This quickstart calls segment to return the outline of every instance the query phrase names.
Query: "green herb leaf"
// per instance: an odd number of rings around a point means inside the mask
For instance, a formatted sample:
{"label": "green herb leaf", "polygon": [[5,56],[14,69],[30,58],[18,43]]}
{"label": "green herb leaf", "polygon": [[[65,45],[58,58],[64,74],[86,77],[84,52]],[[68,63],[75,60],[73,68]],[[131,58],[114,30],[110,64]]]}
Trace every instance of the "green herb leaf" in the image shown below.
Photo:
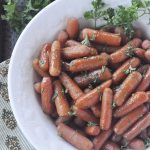
{"label": "green herb leaf", "polygon": [[94,84],[99,83],[100,79],[99,80],[99,75],[97,73],[95,76],[94,74],[94,78],[93,82]]}
{"label": "green herb leaf", "polygon": [[5,11],[5,15],[2,16],[2,19],[7,21],[14,30],[18,33],[20,33],[30,20],[43,8],[53,1],[55,0],[26,0],[25,3],[24,7],[22,7],[20,11],[20,9],[18,9],[18,4],[19,6],[20,2],[19,0],[10,0],[5,4],[7,5],[3,5]]}
{"label": "green herb leaf", "polygon": [[146,138],[144,141],[146,148],[150,147],[150,138]]}
{"label": "green herb leaf", "polygon": [[98,126],[98,124],[94,122],[88,122],[87,126],[89,127],[92,126]]}
{"label": "green herb leaf", "polygon": [[89,40],[87,33],[85,37],[85,38],[81,43],[82,45],[91,46],[91,44]]}
{"label": "green herb leaf", "polygon": [[104,15],[104,9],[103,11],[105,4],[105,3],[101,1],[103,0],[93,0],[91,4],[93,8],[92,10],[87,11],[84,13],[84,17],[87,19],[94,19],[95,27],[96,29],[97,25],[97,20]]}
{"label": "green herb leaf", "polygon": [[135,50],[132,46],[130,43],[126,51],[126,55],[130,57],[131,59],[134,55],[134,50]]}
{"label": "green herb leaf", "polygon": [[65,93],[67,94],[68,93],[68,89],[65,89]]}
{"label": "green herb leaf", "polygon": [[58,95],[59,94],[55,91],[52,98],[52,102],[55,102],[55,100]]}
{"label": "green herb leaf", "polygon": [[116,108],[116,103],[114,101],[112,104],[112,109]]}
{"label": "green herb leaf", "polygon": [[136,68],[134,68],[130,65],[128,69],[123,71],[127,76],[129,74],[136,70]]}
{"label": "green herb leaf", "polygon": [[94,34],[92,34],[92,38],[91,36],[90,41],[95,41],[96,35]]}
{"label": "green herb leaf", "polygon": [[105,72],[106,66],[102,66],[101,70],[101,74],[103,74]]}
{"label": "green herb leaf", "polygon": [[77,114],[75,112],[71,111],[68,112],[69,116],[75,116]]}
{"label": "green herb leaf", "polygon": [[70,110],[68,113],[69,116],[76,116],[76,113],[73,109],[73,105],[72,107],[71,105]]}

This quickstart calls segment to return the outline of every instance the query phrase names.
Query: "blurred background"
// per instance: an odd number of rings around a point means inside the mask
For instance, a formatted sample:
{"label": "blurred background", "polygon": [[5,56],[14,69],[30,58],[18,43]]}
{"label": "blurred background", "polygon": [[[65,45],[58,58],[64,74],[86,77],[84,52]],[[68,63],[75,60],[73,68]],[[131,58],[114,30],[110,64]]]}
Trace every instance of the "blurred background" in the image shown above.
{"label": "blurred background", "polygon": [[41,9],[49,4],[55,0],[0,0],[0,62],[1,62],[11,57],[11,54],[15,44],[18,38],[22,31],[28,23]]}

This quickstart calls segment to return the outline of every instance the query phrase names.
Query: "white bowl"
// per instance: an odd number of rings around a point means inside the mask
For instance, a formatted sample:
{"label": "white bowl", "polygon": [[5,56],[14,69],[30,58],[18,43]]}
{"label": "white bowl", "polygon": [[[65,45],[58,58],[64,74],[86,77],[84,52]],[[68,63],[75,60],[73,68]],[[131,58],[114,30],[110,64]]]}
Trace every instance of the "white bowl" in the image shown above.
{"label": "white bowl", "polygon": [[[8,87],[11,104],[12,109],[17,120],[19,126],[25,136],[37,150],[71,150],[76,149],[70,145],[57,135],[56,127],[52,122],[49,117],[44,114],[38,101],[38,97],[33,88],[33,83],[38,80],[36,75],[32,68],[32,59],[38,56],[43,43],[48,42],[52,42],[56,37],[59,31],[65,29],[66,23],[67,18],[72,17],[78,17],[82,28],[91,22],[83,20],[83,12],[91,7],[91,0],[57,0],[45,8],[39,13],[34,18],[27,26],[19,38],[17,42],[12,55],[9,69],[8,80]],[[148,21],[144,18],[137,23],[136,22],[136,26],[142,28],[145,32],[150,38],[150,27],[146,25],[145,21]],[[120,4],[126,4],[131,1],[106,0],[106,2],[111,6],[116,6]]]}

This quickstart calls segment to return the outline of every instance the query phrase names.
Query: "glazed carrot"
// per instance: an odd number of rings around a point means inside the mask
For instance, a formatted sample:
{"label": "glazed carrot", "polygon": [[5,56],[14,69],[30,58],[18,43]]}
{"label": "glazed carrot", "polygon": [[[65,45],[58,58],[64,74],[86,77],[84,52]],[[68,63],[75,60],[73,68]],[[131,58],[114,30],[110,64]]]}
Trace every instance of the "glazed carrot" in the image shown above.
{"label": "glazed carrot", "polygon": [[119,46],[115,47],[117,46],[112,46],[102,45],[96,44],[92,44],[93,47],[97,49],[98,53],[105,52],[109,54],[113,53],[120,49],[122,47]]}
{"label": "glazed carrot", "polygon": [[77,148],[77,149],[82,150],[92,150],[93,148],[93,143],[87,138],[79,133],[75,130],[74,130],[68,126],[62,123],[60,124],[59,124],[57,128],[58,132],[61,136],[62,137],[68,142]]}
{"label": "glazed carrot", "polygon": [[64,45],[68,39],[69,37],[68,33],[65,31],[60,31],[60,33],[58,35],[57,39],[61,44],[61,46],[65,46]]}
{"label": "glazed carrot", "polygon": [[70,38],[72,39],[77,37],[79,30],[79,23],[77,18],[69,18],[67,22],[67,25],[66,30]]}
{"label": "glazed carrot", "polygon": [[109,142],[106,142],[103,148],[103,150],[120,150],[119,146],[115,143],[111,141],[107,141]]}
{"label": "glazed carrot", "polygon": [[91,109],[93,113],[95,116],[95,117],[99,118],[100,117],[101,109],[100,111],[101,107],[100,109],[100,104],[97,104],[93,106],[92,105]]}
{"label": "glazed carrot", "polygon": [[135,48],[134,51],[135,55],[141,59],[144,60],[146,60],[145,55],[145,50],[141,48]]}
{"label": "glazed carrot", "polygon": [[74,46],[83,45],[81,43],[74,40],[67,40],[65,44],[65,47],[69,47]]}
{"label": "glazed carrot", "polygon": [[68,91],[70,95],[74,101],[74,102],[80,97],[85,94],[83,92],[78,86],[66,73],[62,72],[60,76],[59,77],[60,80],[63,85]]}
{"label": "glazed carrot", "polygon": [[147,39],[145,39],[142,43],[142,48],[146,50],[150,49],[150,41]]}
{"label": "glazed carrot", "polygon": [[150,91],[148,91],[146,92],[149,98],[149,103],[150,101]]}
{"label": "glazed carrot", "polygon": [[129,68],[130,70],[130,67],[135,68],[137,68],[141,63],[140,59],[135,57],[133,58],[132,58],[128,60],[124,63],[114,72],[112,76],[113,82],[114,84],[118,84],[119,83],[126,78],[127,74],[125,74],[125,70],[126,72]]}
{"label": "glazed carrot", "polygon": [[97,30],[86,28],[82,30],[81,33],[81,39],[85,39],[86,36],[88,36],[89,40],[92,39],[93,36],[95,40],[94,41],[95,43],[104,44],[112,46],[119,46],[121,41],[121,37],[119,35],[107,32]]}
{"label": "glazed carrot", "polygon": [[36,58],[33,60],[33,67],[36,72],[42,77],[49,77],[49,75],[46,71],[45,73],[40,67],[39,64],[39,60],[40,59]]}
{"label": "glazed carrot", "polygon": [[137,88],[136,91],[143,91],[147,90],[150,85],[150,65],[148,69],[147,70],[147,71],[144,76],[141,82]]}
{"label": "glazed carrot", "polygon": [[34,84],[34,88],[37,93],[40,94],[41,94],[41,82],[38,82]]}
{"label": "glazed carrot", "polygon": [[92,111],[84,110],[83,110],[75,106],[73,107],[73,111],[74,111],[76,116],[77,116],[82,120],[88,122],[92,122],[97,123],[98,121],[96,117],[90,112]]}
{"label": "glazed carrot", "polygon": [[128,58],[129,58],[131,53],[133,53],[135,47],[136,48],[140,46],[142,42],[141,39],[135,38],[133,40],[128,43],[119,50],[115,52],[110,55],[110,60],[112,64],[120,63],[124,61]]}
{"label": "glazed carrot", "polygon": [[55,123],[57,127],[60,123],[68,123],[69,122],[71,117],[69,116],[65,116],[61,117],[58,117],[55,122]]}
{"label": "glazed carrot", "polygon": [[49,57],[51,49],[51,44],[50,43],[46,43],[43,47],[43,48],[40,55],[39,64],[40,68],[44,71],[48,71],[49,69]]}
{"label": "glazed carrot", "polygon": [[150,63],[150,49],[148,49],[145,53],[145,57],[148,62]]}
{"label": "glazed carrot", "polygon": [[85,133],[92,136],[97,136],[100,132],[100,130],[99,126],[87,126],[85,129]]}
{"label": "glazed carrot", "polygon": [[61,46],[59,41],[54,41],[52,44],[50,57],[49,61],[50,59],[50,63],[49,72],[51,76],[59,76],[59,75],[61,72]]}
{"label": "glazed carrot", "polygon": [[137,71],[141,73],[143,75],[146,73],[149,67],[148,63],[147,65],[144,65],[138,68]]}
{"label": "glazed carrot", "polygon": [[129,75],[128,76],[124,81],[121,86],[119,90],[115,93],[114,97],[114,101],[117,106],[121,106],[132,92],[133,92],[140,82],[142,78],[142,75],[138,72],[134,71],[136,72],[134,72]]}
{"label": "glazed carrot", "polygon": [[76,125],[80,127],[84,127],[85,125],[85,121],[84,121],[78,117],[75,117],[74,122]]}
{"label": "glazed carrot", "polygon": [[104,91],[104,89],[111,86],[112,81],[110,80],[107,81],[103,83],[99,86],[92,90],[88,93],[80,97],[76,100],[75,106],[76,106],[82,109],[85,109],[90,107],[93,106],[98,103],[100,94]]}
{"label": "glazed carrot", "polygon": [[108,57],[110,57],[105,53],[100,54],[102,55],[93,56],[86,58],[82,58],[76,59],[70,62],[69,67],[69,71],[72,72],[77,72],[89,70],[97,69],[102,67],[103,66],[107,65],[108,61]]}
{"label": "glazed carrot", "polygon": [[52,79],[49,77],[44,77],[41,83],[41,100],[42,108],[45,113],[50,114],[52,113],[52,107],[51,100],[53,93]]}
{"label": "glazed carrot", "polygon": [[59,116],[68,116],[69,109],[70,111],[69,105],[66,98],[64,94],[63,88],[59,80],[57,80],[53,83],[54,85],[55,92],[57,95],[55,99],[55,103],[57,112]]}
{"label": "glazed carrot", "polygon": [[145,145],[143,141],[139,139],[133,139],[129,144],[129,148],[133,149],[134,150],[145,150],[146,149]]}
{"label": "glazed carrot", "polygon": [[143,106],[140,106],[132,111],[122,118],[116,123],[114,127],[114,131],[117,135],[121,135],[126,131],[140,118],[148,111],[146,107],[142,105]]}
{"label": "glazed carrot", "polygon": [[101,132],[98,136],[94,138],[93,142],[94,146],[94,150],[100,150],[104,144],[111,135],[112,133],[112,129],[109,129],[109,130]]}
{"label": "glazed carrot", "polygon": [[90,48],[84,45],[79,45],[75,46],[63,48],[62,53],[62,57],[65,59],[72,59],[84,57],[97,55],[98,54],[96,49],[94,48]]}
{"label": "glazed carrot", "polygon": [[132,95],[126,103],[117,109],[116,110],[114,113],[114,116],[117,117],[121,117],[125,115],[130,112],[136,108],[149,100],[147,93],[143,92],[137,92],[133,95]]}
{"label": "glazed carrot", "polygon": [[84,74],[79,75],[74,77],[74,79],[78,85],[82,87],[86,87],[91,83],[95,83],[101,81],[105,81],[110,79],[112,75],[109,69],[108,68],[103,66],[101,69],[95,70],[91,72]]}
{"label": "glazed carrot", "polygon": [[112,107],[113,93],[111,89],[109,88],[105,88],[103,93],[102,100],[101,108],[100,123],[100,128],[103,130],[108,130],[110,128],[112,120]]}
{"label": "glazed carrot", "polygon": [[148,113],[143,117],[131,128],[129,128],[131,129],[127,131],[123,136],[127,141],[129,141],[133,139],[139,134],[140,134],[141,131],[145,129],[149,126],[150,126],[150,112]]}

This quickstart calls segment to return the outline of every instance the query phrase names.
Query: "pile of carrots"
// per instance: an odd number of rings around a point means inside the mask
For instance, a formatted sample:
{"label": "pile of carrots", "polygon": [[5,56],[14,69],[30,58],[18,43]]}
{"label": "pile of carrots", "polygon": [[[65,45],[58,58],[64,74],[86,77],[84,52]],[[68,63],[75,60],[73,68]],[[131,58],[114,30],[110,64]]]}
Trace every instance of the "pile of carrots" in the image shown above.
{"label": "pile of carrots", "polygon": [[97,30],[89,28],[85,28],[79,31],[79,21],[75,18],[70,18],[67,22],[66,30],[60,32],[57,38],[54,42],[44,44],[39,57],[33,60],[33,69],[42,77],[42,81],[34,84],[35,91],[41,96],[41,105],[44,112],[52,117],[57,127],[58,132],[64,139],[77,148],[81,150],[119,150],[122,145],[132,149],[141,150],[146,149],[143,140],[143,133],[144,135],[144,139],[150,137],[150,111],[149,113],[150,91],[150,41],[146,40],[142,41],[142,36],[138,31],[134,38],[129,42],[123,41],[124,38],[121,32],[113,28],[104,28]]}

